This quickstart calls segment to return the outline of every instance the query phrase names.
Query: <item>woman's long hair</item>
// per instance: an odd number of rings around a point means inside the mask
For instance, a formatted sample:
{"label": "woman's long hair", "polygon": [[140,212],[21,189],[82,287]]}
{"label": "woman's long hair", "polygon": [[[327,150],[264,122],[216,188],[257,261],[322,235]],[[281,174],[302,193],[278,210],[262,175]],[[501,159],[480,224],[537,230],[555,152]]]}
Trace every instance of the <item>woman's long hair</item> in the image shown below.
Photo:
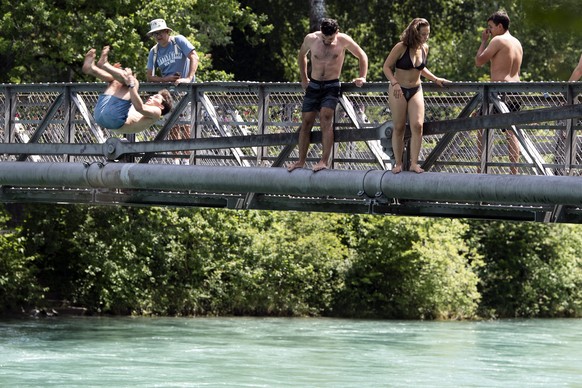
{"label": "woman's long hair", "polygon": [[412,48],[416,48],[420,47],[422,43],[421,40],[420,29],[423,27],[430,27],[429,23],[426,19],[422,18],[415,18],[402,33],[400,38],[403,43],[408,47]]}

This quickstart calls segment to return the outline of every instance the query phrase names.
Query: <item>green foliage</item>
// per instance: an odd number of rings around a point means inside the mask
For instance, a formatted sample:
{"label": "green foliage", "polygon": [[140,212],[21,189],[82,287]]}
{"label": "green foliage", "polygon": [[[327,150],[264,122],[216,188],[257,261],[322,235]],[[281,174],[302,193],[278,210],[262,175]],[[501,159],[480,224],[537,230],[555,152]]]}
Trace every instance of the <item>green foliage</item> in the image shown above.
{"label": "green foliage", "polygon": [[22,234],[25,238],[26,252],[30,255],[38,254],[37,264],[38,270],[37,278],[40,285],[47,288],[49,299],[67,299],[75,290],[75,279],[82,277],[84,270],[83,266],[76,261],[76,253],[70,242],[73,238],[74,233],[80,224],[84,222],[86,216],[87,208],[79,207],[70,207],[46,205],[28,205],[26,209],[26,214],[22,227]]}
{"label": "green foliage", "polygon": [[35,301],[44,293],[51,299],[67,300],[94,313],[171,315],[264,315],[287,316],[322,315],[419,319],[462,319],[476,317],[579,317],[582,312],[582,238],[578,226],[496,222],[464,222],[457,220],[286,212],[233,211],[229,210],[28,205],[21,233],[0,234],[0,249],[3,253],[1,285],[11,299],[0,300],[3,309]]}
{"label": "green foliage", "polygon": [[[304,37],[309,31],[309,2],[302,0],[177,0],[141,2],[135,0],[91,2],[87,1],[22,0],[18,2],[4,2],[0,4],[0,82],[16,83],[37,82],[92,81],[80,72],[85,52],[91,47],[112,46],[111,59],[134,69],[140,78],[144,77],[147,54],[154,41],[146,36],[150,20],[164,17],[172,28],[192,41],[201,57],[198,79],[202,81],[217,80],[298,81],[296,55]],[[327,16],[338,19],[342,31],[349,33],[369,55],[369,81],[386,81],[381,68],[388,53],[413,17],[426,17],[431,24],[430,53],[429,67],[434,73],[456,81],[488,80],[488,65],[478,69],[474,64],[474,56],[480,43],[480,31],[485,27],[487,16],[499,9],[507,10],[511,18],[511,32],[522,42],[524,49],[522,79],[526,81],[567,80],[580,54],[578,40],[581,12],[576,0],[532,1],[513,0],[472,2],[461,0],[439,0],[423,2],[409,0],[385,1],[351,1],[327,0]],[[348,54],[342,79],[350,80],[358,74],[357,60]]]}
{"label": "green foliage", "polygon": [[253,303],[257,312],[268,315],[274,313],[278,315],[318,315],[330,310],[333,298],[343,284],[343,279],[347,266],[349,254],[347,249],[335,232],[339,227],[343,216],[331,215],[290,213],[286,214],[277,213],[267,227],[258,229],[254,239],[252,253],[253,257],[252,262],[247,264],[254,275],[253,283],[258,287],[251,291]]}
{"label": "green foliage", "polygon": [[522,26],[519,37],[524,47],[524,61],[523,72],[526,80],[533,81],[556,80],[568,80],[581,54],[580,41],[580,35],[582,31],[582,8],[578,0],[559,0],[550,2],[541,0],[522,1],[523,9],[521,15],[524,15],[519,22]]}
{"label": "green foliage", "polygon": [[[522,67],[522,81],[567,80],[580,55],[579,38],[575,32],[580,30],[581,9],[575,0],[558,0],[551,2],[540,0],[525,1],[517,0],[487,0],[476,2],[461,0],[444,0],[426,1],[400,0],[388,2],[379,0],[361,1],[326,0],[327,17],[337,18],[342,31],[352,36],[362,47],[369,57],[368,81],[385,81],[382,65],[390,50],[398,41],[402,32],[414,17],[425,17],[431,24],[429,67],[434,73],[454,81],[489,81],[489,67],[476,68],[474,59],[487,18],[496,10],[506,10],[511,18],[510,30],[522,43],[524,50],[524,59]],[[309,21],[308,2],[301,0],[241,0],[243,4],[252,7],[257,13],[267,15],[269,22],[276,26],[261,45],[251,48],[246,42],[246,32],[235,28],[233,32],[233,44],[212,51],[219,57],[218,64],[234,74],[236,79],[266,81],[298,81],[298,73],[296,56],[304,36],[309,32]],[[349,80],[354,78],[358,70],[356,59],[347,54],[342,79]]]}
{"label": "green foliage", "polygon": [[582,304],[582,242],[579,226],[500,222],[482,222],[472,224],[471,235],[484,258],[485,264],[479,273],[481,280],[479,288],[483,298],[481,309],[484,316],[514,317],[572,317],[580,315]]}
{"label": "green foliage", "polygon": [[43,288],[38,285],[36,281],[36,262],[38,258],[36,255],[27,255],[24,251],[24,240],[20,234],[18,229],[8,229],[6,224],[9,219],[3,207],[0,211],[0,234],[0,313],[14,312],[18,312],[22,309],[35,304],[43,295]]}
{"label": "green foliage", "polygon": [[241,8],[247,9],[260,16],[269,30],[265,35],[259,35],[247,28],[234,28],[231,35],[232,43],[222,46],[214,45],[212,51],[215,66],[227,72],[234,73],[237,80],[244,80],[270,82],[275,81],[297,81],[299,72],[297,68],[297,54],[304,37],[309,29],[309,3],[304,0],[240,0]]}
{"label": "green foliage", "polygon": [[579,20],[582,16],[582,11],[578,0],[555,0],[551,2],[543,0],[530,0],[523,3],[524,9],[528,14],[530,23],[540,26],[547,25],[553,29],[569,33],[578,33],[582,32],[582,25]]}
{"label": "green foliage", "polygon": [[329,309],[333,296],[342,283],[347,251],[333,231],[328,231],[331,220],[320,215],[309,216],[294,214],[240,213],[212,210],[119,208],[53,207],[32,206],[25,227],[31,242],[30,249],[41,253],[43,270],[39,277],[50,290],[54,298],[68,299],[74,304],[88,307],[90,311],[119,314],[195,315],[199,314],[292,315],[317,315]]}
{"label": "green foliage", "polygon": [[338,300],[337,310],[342,315],[416,319],[455,318],[469,318],[474,316],[478,306],[477,277],[474,270],[481,264],[480,258],[464,242],[462,237],[467,228],[461,222],[454,220],[434,220],[385,217],[381,218],[363,217],[355,222],[353,226],[358,232],[357,250],[359,255],[352,264],[346,280],[346,288]]}
{"label": "green foliage", "polygon": [[0,24],[0,82],[20,83],[25,82],[55,82],[88,80],[81,70],[84,55],[91,46],[99,48],[107,44],[112,47],[111,59],[135,70],[139,77],[144,77],[148,52],[154,42],[145,35],[149,29],[149,21],[156,18],[164,18],[173,30],[189,38],[196,48],[201,58],[198,79],[209,80],[220,73],[211,74],[212,60],[207,54],[212,46],[221,46],[231,42],[230,34],[233,26],[254,33],[248,43],[253,44],[272,27],[264,25],[264,17],[253,14],[249,9],[241,7],[237,0],[174,0],[141,2],[136,0],[112,1],[82,1],[24,0],[16,2],[1,2],[0,7],[2,18]]}

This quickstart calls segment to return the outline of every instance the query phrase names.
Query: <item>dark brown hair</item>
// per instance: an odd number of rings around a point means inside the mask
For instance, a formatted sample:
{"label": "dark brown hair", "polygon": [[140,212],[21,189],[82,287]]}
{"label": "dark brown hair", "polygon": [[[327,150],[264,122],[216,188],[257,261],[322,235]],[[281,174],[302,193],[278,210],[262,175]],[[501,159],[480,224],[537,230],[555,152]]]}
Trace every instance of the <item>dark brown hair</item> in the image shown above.
{"label": "dark brown hair", "polygon": [[338,31],[339,31],[339,26],[337,21],[333,19],[324,18],[326,19],[322,19],[320,27],[321,32],[326,36],[330,36],[334,34]]}
{"label": "dark brown hair", "polygon": [[422,18],[414,18],[408,26],[401,35],[401,41],[408,47],[412,48],[416,48],[420,47],[422,43],[421,38],[420,31],[422,27],[430,27],[429,23],[426,19]]}
{"label": "dark brown hair", "polygon": [[171,111],[173,107],[173,101],[172,97],[170,93],[167,89],[163,89],[158,92],[163,98],[162,105],[163,107],[162,112],[162,116],[165,115]]}
{"label": "dark brown hair", "polygon": [[496,25],[502,24],[503,27],[505,31],[509,30],[510,20],[509,16],[504,12],[502,11],[498,11],[494,13],[487,19],[487,21],[491,21]]}

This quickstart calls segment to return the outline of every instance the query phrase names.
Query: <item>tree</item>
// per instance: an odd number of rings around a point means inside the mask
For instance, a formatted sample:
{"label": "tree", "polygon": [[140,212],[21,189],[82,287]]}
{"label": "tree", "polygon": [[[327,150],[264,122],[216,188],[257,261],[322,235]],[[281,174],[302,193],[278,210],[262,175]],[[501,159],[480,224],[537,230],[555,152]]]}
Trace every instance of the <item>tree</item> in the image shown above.
{"label": "tree", "polygon": [[295,81],[299,80],[299,71],[297,67],[297,54],[304,37],[309,31],[309,21],[310,3],[305,0],[240,0],[241,7],[250,9],[255,14],[266,17],[265,23],[271,28],[262,40],[255,45],[250,45],[249,38],[254,35],[247,29],[232,28],[232,44],[221,46],[213,45],[211,55],[216,67],[234,75],[235,80],[272,82]]}
{"label": "tree", "polygon": [[523,3],[523,33],[520,37],[524,43],[524,56],[527,63],[525,69],[528,80],[536,81],[541,80],[553,80],[564,81],[568,79],[582,52],[580,45],[580,36],[582,32],[582,9],[580,2],[576,0],[557,0],[549,2],[542,0],[532,0]]}
{"label": "tree", "polygon": [[492,222],[471,222],[472,228],[467,237],[483,256],[484,264],[479,270],[480,281],[479,288],[483,298],[480,312],[484,316],[509,317],[572,317],[579,316],[582,306],[582,239],[579,232],[579,226],[490,221]]}
{"label": "tree", "polygon": [[325,0],[310,0],[310,9],[309,16],[310,24],[309,22],[310,28],[310,32],[319,31],[321,22],[322,19],[326,17]]}
{"label": "tree", "polygon": [[341,316],[368,317],[377,317],[400,319],[469,318],[475,316],[480,298],[477,288],[476,269],[481,265],[481,261],[475,250],[464,243],[463,237],[467,227],[457,220],[446,220],[397,217],[354,217],[353,226],[356,239],[353,248],[358,252],[348,270],[343,291],[336,296],[335,313]]}
{"label": "tree", "polygon": [[9,218],[3,207],[0,210],[0,226],[2,230],[0,234],[0,313],[18,313],[23,309],[33,305],[43,297],[44,288],[35,280],[38,272],[37,263],[39,256],[35,254],[25,254],[25,240],[20,233],[20,228],[14,229],[8,229],[7,224]]}
{"label": "tree", "polygon": [[[140,75],[144,76],[148,50],[154,43],[146,36],[150,20],[163,17],[174,30],[186,36],[194,44],[202,59],[199,69],[199,80],[224,75],[212,73],[211,58],[205,54],[214,46],[221,46],[231,42],[230,34],[234,27],[251,32],[258,40],[269,28],[264,24],[265,17],[255,15],[249,8],[241,7],[237,0],[155,0],[144,3],[136,0],[120,2],[116,0],[87,1],[23,0],[16,2],[2,2],[0,6],[2,16],[0,24],[0,82],[14,83],[31,82],[56,82],[85,80],[81,67],[84,55],[90,47],[100,47],[106,44],[112,45],[111,60],[132,68]],[[250,39],[248,44],[252,45],[254,41]]]}

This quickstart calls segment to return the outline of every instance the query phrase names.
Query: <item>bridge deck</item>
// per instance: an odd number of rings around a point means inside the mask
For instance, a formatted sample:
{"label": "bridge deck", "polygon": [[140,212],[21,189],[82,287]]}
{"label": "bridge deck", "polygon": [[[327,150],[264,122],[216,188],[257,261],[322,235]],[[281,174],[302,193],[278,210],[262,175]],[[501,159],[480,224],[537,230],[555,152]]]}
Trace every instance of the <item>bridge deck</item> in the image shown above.
{"label": "bridge deck", "polygon": [[[291,195],[226,190],[222,192],[201,193],[192,188],[185,191],[152,188],[71,187],[61,184],[50,187],[42,184],[44,177],[25,185],[17,179],[8,182],[1,173],[10,163],[95,164],[128,163],[173,166],[180,170],[184,165],[214,167],[279,167],[296,157],[297,130],[300,124],[302,92],[299,84],[275,83],[231,82],[227,83],[198,83],[172,88],[176,107],[170,115],[143,133],[122,137],[98,126],[92,116],[93,108],[105,84],[58,84],[2,85],[0,97],[0,126],[0,163],[1,202],[57,202],[220,207],[400,214],[494,218],[563,222],[579,222],[577,205],[557,203],[527,203],[518,194],[512,203],[494,203],[420,200],[413,198],[394,198]],[[426,171],[453,174],[507,176],[517,186],[529,176],[579,176],[582,171],[582,150],[579,139],[582,115],[578,101],[582,88],[580,83],[550,82],[546,83],[454,83],[443,88],[429,83],[423,85],[426,104],[426,121],[421,161]],[[336,142],[334,149],[333,170],[348,171],[388,170],[391,166],[391,113],[388,107],[387,83],[369,83],[361,89],[347,83],[335,116]],[[521,143],[520,161],[516,164],[510,163],[507,150],[506,131],[514,131]],[[499,111],[506,112],[507,106],[494,97],[503,93],[512,103],[521,105],[521,112],[488,115],[488,106],[495,105]],[[321,153],[319,131],[314,131],[307,165],[319,160]],[[141,84],[141,92],[145,94],[158,90],[158,84]],[[520,176],[509,176],[510,166],[517,166]]]}

